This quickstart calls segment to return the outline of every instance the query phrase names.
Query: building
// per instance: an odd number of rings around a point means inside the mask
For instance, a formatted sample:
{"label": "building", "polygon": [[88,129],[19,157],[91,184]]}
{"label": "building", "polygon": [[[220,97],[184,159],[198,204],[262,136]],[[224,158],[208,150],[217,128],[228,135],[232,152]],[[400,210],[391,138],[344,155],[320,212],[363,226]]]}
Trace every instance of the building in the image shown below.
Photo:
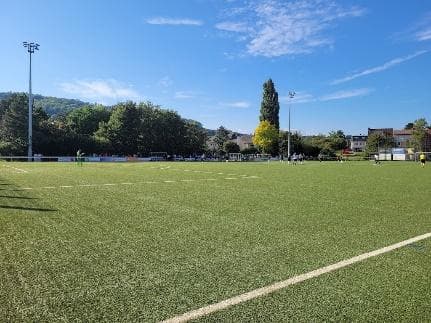
{"label": "building", "polygon": [[357,136],[351,136],[350,140],[348,141],[350,142],[349,146],[352,152],[361,152],[365,151],[366,144],[368,137],[369,136],[363,135],[359,135]]}
{"label": "building", "polygon": [[374,133],[377,133],[382,135],[386,137],[392,137],[393,135],[393,128],[368,128],[368,136],[369,136]]}
{"label": "building", "polygon": [[252,135],[248,135],[246,134],[244,135],[239,135],[236,139],[232,139],[232,141],[236,143],[240,148],[240,150],[242,150],[250,148],[254,148],[253,140],[252,139]]}
{"label": "building", "polygon": [[401,130],[393,130],[393,136],[396,149],[397,148],[410,148],[409,142],[411,139],[412,133],[412,129],[405,129]]}

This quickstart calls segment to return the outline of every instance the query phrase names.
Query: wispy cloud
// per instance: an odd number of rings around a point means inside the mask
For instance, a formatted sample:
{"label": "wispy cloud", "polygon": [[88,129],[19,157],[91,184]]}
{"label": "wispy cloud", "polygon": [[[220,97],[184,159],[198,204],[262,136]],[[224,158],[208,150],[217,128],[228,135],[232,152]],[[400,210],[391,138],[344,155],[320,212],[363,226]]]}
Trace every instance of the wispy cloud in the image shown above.
{"label": "wispy cloud", "polygon": [[250,30],[250,29],[247,25],[247,24],[239,22],[223,22],[215,25],[216,28],[220,30],[228,31],[233,32],[246,32]]}
{"label": "wispy cloud", "polygon": [[431,40],[431,10],[422,16],[419,20],[414,23],[406,30],[393,34],[393,38],[400,40],[407,40],[421,42],[427,41]]}
{"label": "wispy cloud", "polygon": [[172,79],[168,76],[166,76],[162,77],[158,82],[158,85],[162,87],[166,87],[164,88],[170,87],[173,83]]}
{"label": "wispy cloud", "polygon": [[291,99],[288,95],[279,97],[280,102],[287,103],[306,103],[314,101],[316,101],[316,98],[311,95],[310,93],[304,92],[297,92],[295,96],[292,98]]}
{"label": "wispy cloud", "polygon": [[184,18],[178,18],[158,17],[154,17],[146,20],[147,24],[160,25],[184,25],[195,26],[199,26],[203,25],[203,21],[199,20]]}
{"label": "wispy cloud", "polygon": [[367,95],[372,92],[372,89],[366,88],[358,88],[360,89],[346,90],[340,91],[329,94],[322,96],[317,100],[321,101],[326,101],[337,100]]}
{"label": "wispy cloud", "polygon": [[188,99],[195,98],[196,96],[196,94],[194,92],[190,91],[177,91],[176,93],[175,91],[175,96],[173,96],[177,99]]}
{"label": "wispy cloud", "polygon": [[357,89],[343,90],[319,96],[315,96],[309,93],[305,92],[297,92],[293,99],[288,96],[282,96],[279,98],[281,102],[288,104],[290,103],[295,104],[315,102],[321,102],[337,100],[346,99],[355,97],[364,96],[370,94],[373,90],[369,88],[359,88]]}
{"label": "wispy cloud", "polygon": [[245,109],[250,107],[250,103],[245,101],[237,101],[235,102],[231,102],[221,103],[222,106],[230,107],[232,108],[236,108]]}
{"label": "wispy cloud", "polygon": [[135,100],[141,97],[138,92],[134,90],[132,86],[124,84],[116,80],[112,79],[103,80],[97,79],[99,80],[76,80],[72,82],[64,82],[59,85],[64,92],[78,96],[80,98],[90,100],[95,100],[99,102],[104,102],[107,100]]}
{"label": "wispy cloud", "polygon": [[269,0],[258,1],[252,0],[240,8],[233,8],[226,15],[230,18],[215,25],[217,29],[233,32],[241,35],[239,39],[247,42],[246,48],[249,54],[258,56],[272,57],[310,53],[317,48],[329,45],[335,41],[324,32],[331,28],[339,20],[344,18],[361,16],[365,13],[364,9],[357,7],[342,7],[334,1],[312,0],[299,0],[295,1]]}
{"label": "wispy cloud", "polygon": [[424,54],[428,52],[427,50],[422,50],[410,55],[393,59],[379,66],[373,67],[353,74],[333,81],[329,84],[333,85],[343,83],[360,77],[376,73],[381,72],[388,69],[419,56]]}

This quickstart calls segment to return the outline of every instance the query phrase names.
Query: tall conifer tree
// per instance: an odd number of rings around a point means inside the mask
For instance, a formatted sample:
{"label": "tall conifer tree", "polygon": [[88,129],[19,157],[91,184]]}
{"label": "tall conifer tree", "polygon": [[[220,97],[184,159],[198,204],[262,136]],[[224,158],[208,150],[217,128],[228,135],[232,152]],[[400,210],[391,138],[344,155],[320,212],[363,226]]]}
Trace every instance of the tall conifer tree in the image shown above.
{"label": "tall conifer tree", "polygon": [[279,107],[278,94],[275,89],[274,82],[270,79],[263,84],[263,97],[261,105],[260,114],[260,121],[264,121],[266,120],[270,122],[278,131],[279,129]]}

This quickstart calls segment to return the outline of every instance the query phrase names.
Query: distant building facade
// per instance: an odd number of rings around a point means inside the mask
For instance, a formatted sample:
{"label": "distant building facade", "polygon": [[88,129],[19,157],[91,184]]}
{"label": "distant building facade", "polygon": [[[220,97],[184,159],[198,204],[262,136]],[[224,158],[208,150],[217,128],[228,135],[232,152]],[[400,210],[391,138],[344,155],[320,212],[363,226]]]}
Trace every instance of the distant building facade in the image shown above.
{"label": "distant building facade", "polygon": [[349,148],[350,146],[351,151],[356,152],[361,152],[365,151],[368,136],[364,135],[352,135],[350,139],[350,143]]}
{"label": "distant building facade", "polygon": [[243,135],[239,135],[236,139],[231,140],[234,142],[240,147],[240,150],[242,150],[250,148],[254,148],[253,140],[252,139],[252,135],[248,135],[247,134]]}

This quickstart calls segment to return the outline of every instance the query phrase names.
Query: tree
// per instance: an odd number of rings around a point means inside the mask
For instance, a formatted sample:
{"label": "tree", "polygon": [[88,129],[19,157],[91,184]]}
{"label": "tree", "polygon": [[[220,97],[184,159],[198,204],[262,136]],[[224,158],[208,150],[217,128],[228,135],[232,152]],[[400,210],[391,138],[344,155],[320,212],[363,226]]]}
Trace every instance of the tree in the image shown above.
{"label": "tree", "polygon": [[207,138],[207,134],[205,130],[202,125],[198,122],[191,120],[184,120],[184,124],[186,133],[185,136],[184,151],[186,154],[190,154],[203,153],[204,149]]}
{"label": "tree", "polygon": [[240,152],[240,148],[238,144],[234,142],[230,141],[228,141],[224,143],[223,149],[227,154],[232,153],[238,153]]}
{"label": "tree", "polygon": [[0,121],[0,143],[1,148],[0,153],[3,154],[22,155],[26,155],[27,145],[28,123],[28,97],[24,94],[13,94],[2,102],[2,117]]}
{"label": "tree", "polygon": [[411,122],[410,122],[406,124],[404,128],[406,130],[414,129],[413,128],[414,124]]}
{"label": "tree", "polygon": [[[297,132],[291,134],[290,142],[291,144],[291,155],[293,152],[300,153],[304,153],[304,144],[302,138],[302,136]],[[280,153],[287,156],[288,152],[288,131],[280,131],[279,137],[279,141]]]}
{"label": "tree", "polygon": [[228,130],[222,126],[220,126],[217,130],[215,135],[214,138],[214,142],[217,144],[218,148],[218,152],[219,154],[223,154],[225,151],[223,150],[225,142],[227,142],[229,139],[229,134],[230,134]]}
{"label": "tree", "polygon": [[370,154],[371,153],[379,152],[380,149],[387,149],[393,146],[394,144],[394,140],[392,136],[388,136],[381,133],[376,132],[372,132],[368,137],[366,145],[366,152]]}
{"label": "tree", "polygon": [[337,130],[339,131],[333,131],[329,132],[327,139],[329,147],[327,147],[334,151],[335,151],[343,149],[347,147],[347,141],[343,131],[341,130]]}
{"label": "tree", "polygon": [[265,153],[272,153],[275,145],[278,145],[278,131],[275,126],[267,120],[263,120],[265,121],[261,121],[255,131],[253,138],[253,144],[257,146]]}
{"label": "tree", "polygon": [[415,150],[418,151],[423,151],[424,149],[427,132],[427,126],[428,126],[427,122],[425,118],[416,119],[413,125],[412,138],[410,142]]}
{"label": "tree", "polygon": [[270,124],[274,125],[275,129],[279,130],[279,107],[278,94],[275,89],[274,82],[270,79],[263,84],[263,98],[261,103],[260,116],[260,121],[268,120]]}
{"label": "tree", "polygon": [[70,129],[72,131],[79,134],[91,136],[97,131],[99,127],[99,123],[104,122],[108,122],[110,115],[110,111],[101,105],[89,106],[88,105],[83,107],[75,109],[68,113],[65,119],[66,124]]}
{"label": "tree", "polygon": [[138,129],[140,120],[138,111],[134,102],[127,102],[125,103],[121,103],[114,107],[108,122],[102,122],[99,129],[96,133],[96,137],[100,140],[109,142],[112,147],[114,153],[126,155],[137,154],[137,147]]}

